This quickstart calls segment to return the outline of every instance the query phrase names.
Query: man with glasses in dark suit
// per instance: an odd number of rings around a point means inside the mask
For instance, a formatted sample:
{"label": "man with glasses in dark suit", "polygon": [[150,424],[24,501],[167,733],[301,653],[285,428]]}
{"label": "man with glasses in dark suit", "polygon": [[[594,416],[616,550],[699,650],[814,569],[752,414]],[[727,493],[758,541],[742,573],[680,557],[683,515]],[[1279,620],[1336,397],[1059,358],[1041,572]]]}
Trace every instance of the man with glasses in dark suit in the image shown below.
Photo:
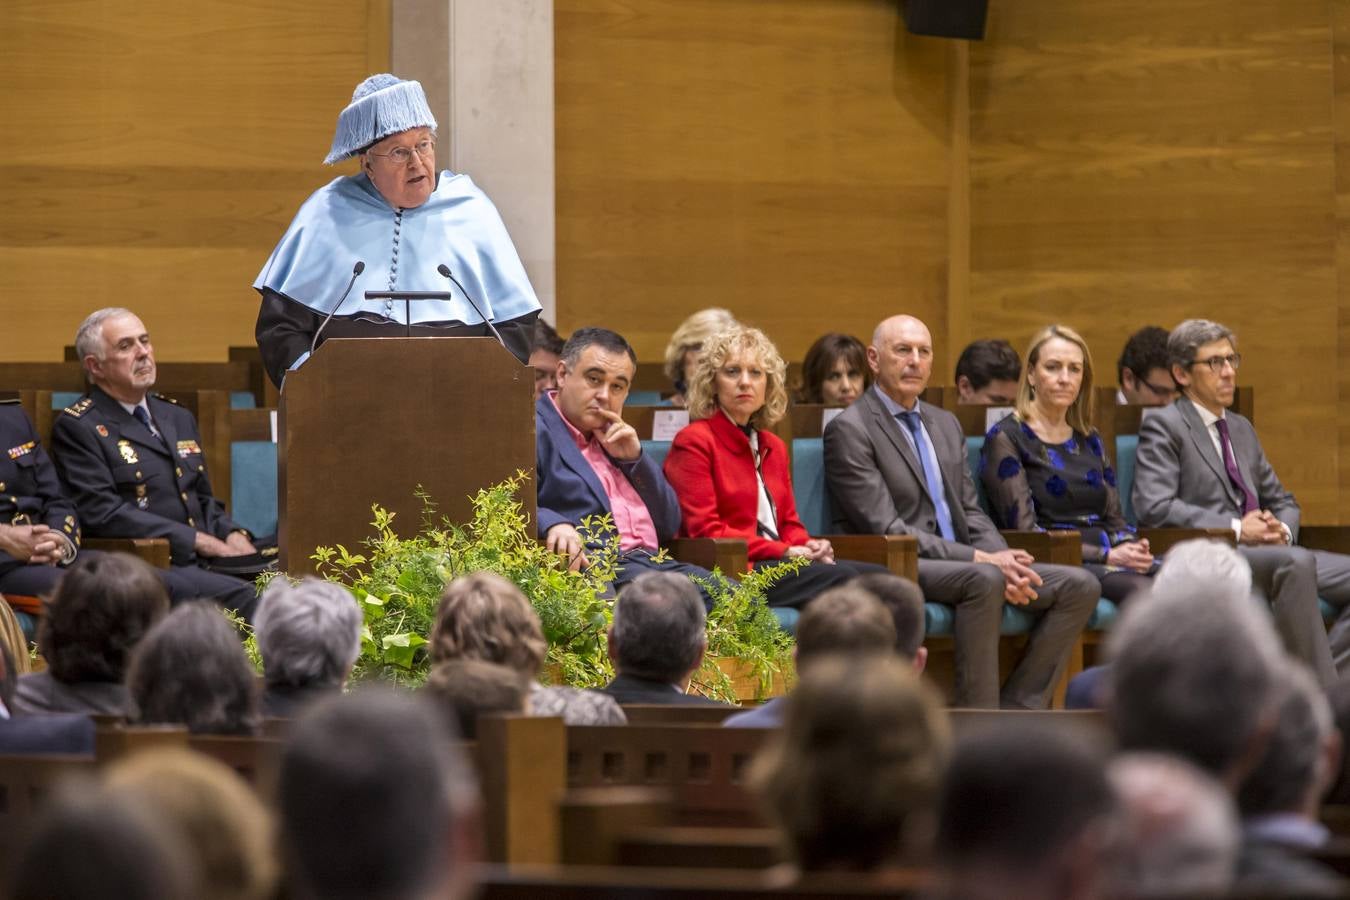
{"label": "man with glasses in dark suit", "polygon": [[[1325,686],[1335,680],[1338,669],[1350,672],[1350,557],[1297,547],[1300,509],[1292,494],[1284,488],[1270,464],[1250,421],[1228,408],[1233,401],[1240,358],[1232,331],[1217,322],[1193,318],[1177,325],[1167,339],[1172,376],[1182,390],[1182,398],[1142,419],[1132,499],[1141,527],[1230,528],[1253,573],[1253,584],[1270,600],[1275,623],[1290,653],[1304,661]],[[1340,610],[1328,640],[1317,603],[1319,595]]]}

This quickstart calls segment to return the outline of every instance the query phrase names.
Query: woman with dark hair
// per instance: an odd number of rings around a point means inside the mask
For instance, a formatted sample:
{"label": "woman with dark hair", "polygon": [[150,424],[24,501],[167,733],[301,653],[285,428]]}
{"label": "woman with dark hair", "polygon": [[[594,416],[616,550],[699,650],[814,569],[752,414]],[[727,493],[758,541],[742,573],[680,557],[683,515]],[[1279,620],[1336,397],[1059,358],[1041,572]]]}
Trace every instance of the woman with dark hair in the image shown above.
{"label": "woman with dark hair", "polygon": [[1060,324],[1041,329],[1030,344],[1017,393],[1015,412],[1002,420],[987,434],[981,464],[981,475],[994,519],[1003,529],[1072,529],[1081,532],[1083,565],[1100,580],[1104,597],[1119,603],[1148,584],[1155,565],[1147,540],[1141,538],[1123,517],[1114,474],[1099,434],[1092,426],[1092,359],[1085,341],[1076,331]]}
{"label": "woman with dark hair", "polygon": [[848,406],[870,386],[872,379],[866,356],[866,349],[860,340],[850,335],[832,332],[819,337],[807,351],[802,367],[802,385],[797,394],[797,402],[838,406]]}
{"label": "woman with dark hair", "polygon": [[132,649],[169,608],[169,597],[155,570],[142,560],[124,553],[82,555],[66,572],[53,595],[44,602],[44,613],[38,626],[38,646],[47,664],[47,670],[21,676],[15,698],[16,709],[29,713],[69,712],[118,715],[127,713],[127,693],[122,681]]}
{"label": "woman with dark hair", "polygon": [[745,538],[749,562],[756,567],[797,558],[808,560],[807,565],[775,581],[766,591],[770,606],[801,607],[822,592],[866,571],[885,571],[883,566],[837,559],[829,540],[811,536],[797,515],[785,443],[769,429],[784,416],[787,407],[786,366],[776,348],[761,330],[737,324],[707,340],[688,387],[687,400],[691,423],[676,434],[663,468],[677,495],[683,515],[680,536]]}
{"label": "woman with dark hair", "polygon": [[261,720],[257,690],[257,677],[244,652],[237,633],[217,608],[205,601],[193,601],[178,606],[146,635],[133,656],[127,676],[127,687],[135,711],[133,719],[140,724],[181,724],[194,734],[257,734]]}

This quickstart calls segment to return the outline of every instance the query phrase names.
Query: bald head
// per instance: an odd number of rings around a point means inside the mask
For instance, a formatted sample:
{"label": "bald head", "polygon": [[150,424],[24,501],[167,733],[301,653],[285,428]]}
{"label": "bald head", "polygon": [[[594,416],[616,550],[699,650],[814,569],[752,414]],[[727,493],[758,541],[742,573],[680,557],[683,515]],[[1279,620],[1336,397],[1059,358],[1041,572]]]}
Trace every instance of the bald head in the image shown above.
{"label": "bald head", "polygon": [[869,365],[874,374],[878,388],[903,407],[910,409],[927,385],[932,372],[933,358],[932,338],[928,328],[920,319],[906,315],[897,315],[882,321],[875,329],[871,345],[867,351]]}

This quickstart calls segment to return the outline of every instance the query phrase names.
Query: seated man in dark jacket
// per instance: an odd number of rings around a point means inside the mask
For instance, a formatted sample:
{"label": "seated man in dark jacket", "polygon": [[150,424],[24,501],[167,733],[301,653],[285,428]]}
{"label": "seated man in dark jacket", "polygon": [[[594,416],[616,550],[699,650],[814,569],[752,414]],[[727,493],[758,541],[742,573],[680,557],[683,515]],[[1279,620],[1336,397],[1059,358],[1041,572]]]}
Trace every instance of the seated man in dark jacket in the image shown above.
{"label": "seated man in dark jacket", "polygon": [[622,704],[656,704],[723,705],[703,697],[686,693],[692,676],[701,666],[706,648],[706,614],[697,590],[686,576],[674,573],[654,572],[643,575],[622,589],[615,603],[613,622],[608,637],[608,652],[618,674],[604,690]]}
{"label": "seated man in dark jacket", "polygon": [[91,384],[88,396],[62,412],[54,423],[52,445],[67,493],[73,500],[88,536],[169,539],[174,575],[191,585],[193,596],[212,598],[250,618],[256,599],[252,585],[201,567],[207,560],[256,554],[249,532],[230,520],[221,502],[212,495],[196,419],[179,405],[148,392],[156,378],[154,352],[144,325],[130,310],[102,309],[90,315],[79,328],[75,344]]}
{"label": "seated man in dark jacket", "polygon": [[[564,346],[558,368],[557,389],[543,393],[536,402],[537,482],[537,532],[550,549],[567,555],[574,569],[588,566],[586,541],[578,531],[584,518],[609,514],[620,542],[620,554],[613,583],[617,589],[647,571],[658,570],[708,577],[706,569],[672,560],[655,561],[660,544],[675,537],[680,525],[680,505],[660,466],[644,452],[635,429],[622,420],[622,408],[636,370],[636,355],[623,336],[603,328],[585,328],[575,331]],[[704,605],[711,608],[711,600],[704,591]]]}
{"label": "seated man in dark jacket", "polygon": [[7,646],[0,642],[0,754],[47,754],[51,753],[92,755],[94,748],[94,722],[88,715],[67,713],[22,715],[16,710],[14,702],[16,687],[15,666]]}

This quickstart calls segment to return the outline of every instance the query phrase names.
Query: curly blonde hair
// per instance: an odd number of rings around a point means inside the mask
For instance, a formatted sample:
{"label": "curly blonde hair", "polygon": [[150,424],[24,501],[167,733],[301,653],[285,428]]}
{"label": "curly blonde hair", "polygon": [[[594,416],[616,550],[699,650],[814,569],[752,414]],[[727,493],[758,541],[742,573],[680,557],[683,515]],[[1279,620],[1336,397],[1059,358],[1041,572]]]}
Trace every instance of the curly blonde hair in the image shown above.
{"label": "curly blonde hair", "polygon": [[475,659],[504,665],[533,678],[541,667],[547,648],[538,616],[519,588],[505,578],[491,572],[479,572],[454,579],[446,588],[439,603],[430,643],[430,654],[433,663],[462,659]]}
{"label": "curly blonde hair", "polygon": [[736,324],[710,337],[704,344],[693,378],[686,391],[687,408],[692,419],[705,418],[713,413],[717,407],[716,375],[718,371],[735,352],[744,351],[756,358],[766,374],[765,404],[750,417],[750,424],[757,429],[770,428],[785,416],[788,400],[786,381],[786,364],[774,345],[763,332],[755,328]]}
{"label": "curly blonde hair", "polygon": [[706,341],[715,334],[735,325],[737,319],[726,309],[713,307],[701,310],[690,315],[678,326],[671,336],[665,351],[664,373],[673,384],[684,378],[683,361],[685,353],[691,350],[700,350]]}

